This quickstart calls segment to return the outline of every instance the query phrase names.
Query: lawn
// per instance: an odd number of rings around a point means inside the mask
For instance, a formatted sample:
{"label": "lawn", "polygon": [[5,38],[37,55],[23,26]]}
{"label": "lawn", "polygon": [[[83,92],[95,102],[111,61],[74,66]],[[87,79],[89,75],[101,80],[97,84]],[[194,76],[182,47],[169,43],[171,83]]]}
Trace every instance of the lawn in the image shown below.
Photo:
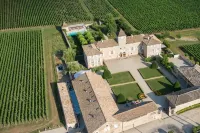
{"label": "lawn", "polygon": [[112,90],[113,92],[116,96],[120,94],[120,93],[124,95],[126,98],[131,97],[135,100],[139,99],[138,98],[138,94],[143,93],[141,89],[138,85],[137,83],[131,83],[129,84],[116,86],[112,87]]}
{"label": "lawn", "polygon": [[174,90],[173,85],[169,80],[164,77],[162,78],[160,78],[146,81],[146,82],[151,89],[151,90],[155,92],[156,95],[165,95],[172,92]]}
{"label": "lawn", "polygon": [[162,76],[162,75],[159,70],[155,69],[152,69],[148,67],[144,68],[142,68],[138,70],[144,79],[149,79],[150,78]]}
{"label": "lawn", "polygon": [[125,71],[127,72],[123,72],[112,74],[112,78],[110,79],[108,79],[108,83],[111,85],[125,83],[134,81],[134,79],[130,73],[131,72]]}

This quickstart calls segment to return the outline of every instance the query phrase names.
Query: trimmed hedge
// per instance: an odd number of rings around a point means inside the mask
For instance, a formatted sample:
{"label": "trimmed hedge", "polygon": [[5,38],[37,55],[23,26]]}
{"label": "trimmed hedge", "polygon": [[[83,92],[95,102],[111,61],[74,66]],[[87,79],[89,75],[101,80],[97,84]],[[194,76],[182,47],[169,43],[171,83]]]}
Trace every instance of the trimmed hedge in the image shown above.
{"label": "trimmed hedge", "polygon": [[198,108],[200,107],[200,102],[199,104],[195,104],[191,106],[188,107],[176,112],[176,114],[180,114],[193,109]]}
{"label": "trimmed hedge", "polygon": [[108,79],[112,78],[111,72],[107,69],[104,69],[104,72],[102,76],[104,79]]}
{"label": "trimmed hedge", "polygon": [[117,102],[118,104],[122,104],[126,102],[126,99],[124,95],[123,94],[119,94],[117,97]]}

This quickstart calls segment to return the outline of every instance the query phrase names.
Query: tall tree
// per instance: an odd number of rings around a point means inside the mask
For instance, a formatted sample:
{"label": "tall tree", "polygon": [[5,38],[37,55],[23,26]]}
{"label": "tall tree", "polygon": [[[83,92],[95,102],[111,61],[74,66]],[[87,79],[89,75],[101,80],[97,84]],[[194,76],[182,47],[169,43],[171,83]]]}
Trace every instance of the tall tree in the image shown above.
{"label": "tall tree", "polygon": [[117,30],[117,25],[113,16],[110,12],[109,14],[106,15],[105,20],[104,20],[108,30],[108,32],[110,35],[115,34],[116,34]]}
{"label": "tall tree", "polygon": [[69,48],[65,50],[64,51],[64,60],[67,62],[71,62],[75,60],[75,54],[76,56],[75,50],[71,49],[73,48]]}

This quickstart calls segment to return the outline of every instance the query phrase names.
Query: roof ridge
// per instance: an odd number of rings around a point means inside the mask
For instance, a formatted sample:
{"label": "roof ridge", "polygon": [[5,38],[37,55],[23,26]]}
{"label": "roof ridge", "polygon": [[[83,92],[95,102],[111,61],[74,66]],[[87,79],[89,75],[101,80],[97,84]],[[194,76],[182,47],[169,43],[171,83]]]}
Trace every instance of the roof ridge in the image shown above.
{"label": "roof ridge", "polygon": [[[91,72],[87,72],[85,73],[90,85],[95,96],[96,100],[97,101],[103,115],[106,122],[107,122],[107,120],[103,111],[101,107],[98,99],[94,91],[94,89],[90,81],[91,81],[88,77],[89,73],[94,74],[94,73],[90,71]],[[99,75],[98,74],[98,76],[99,76]]]}

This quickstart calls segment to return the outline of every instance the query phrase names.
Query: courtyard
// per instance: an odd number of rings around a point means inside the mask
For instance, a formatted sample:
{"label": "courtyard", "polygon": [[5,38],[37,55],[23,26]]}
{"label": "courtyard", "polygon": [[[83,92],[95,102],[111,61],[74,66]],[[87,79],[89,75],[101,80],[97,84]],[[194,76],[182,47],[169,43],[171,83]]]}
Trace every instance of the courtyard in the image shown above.
{"label": "courtyard", "polygon": [[[142,58],[143,57],[138,56],[134,56],[129,58],[124,59],[120,59],[112,60],[105,61],[105,63],[108,68],[112,74],[118,73],[121,72],[129,71],[132,76],[133,77],[135,81],[134,82],[138,84],[140,87],[142,91],[147,97],[147,98],[143,100],[146,101],[144,100],[150,101],[154,101],[157,105],[159,108],[163,108],[167,107],[166,100],[165,96],[159,96],[155,94],[146,82],[145,78],[144,80],[143,78],[138,70],[138,69],[145,68],[149,66],[149,63],[144,62]],[[155,76],[159,76],[159,78],[162,78],[162,74],[161,77],[159,72],[158,71],[158,75]],[[168,72],[167,74],[163,75],[169,77],[169,73]]]}

